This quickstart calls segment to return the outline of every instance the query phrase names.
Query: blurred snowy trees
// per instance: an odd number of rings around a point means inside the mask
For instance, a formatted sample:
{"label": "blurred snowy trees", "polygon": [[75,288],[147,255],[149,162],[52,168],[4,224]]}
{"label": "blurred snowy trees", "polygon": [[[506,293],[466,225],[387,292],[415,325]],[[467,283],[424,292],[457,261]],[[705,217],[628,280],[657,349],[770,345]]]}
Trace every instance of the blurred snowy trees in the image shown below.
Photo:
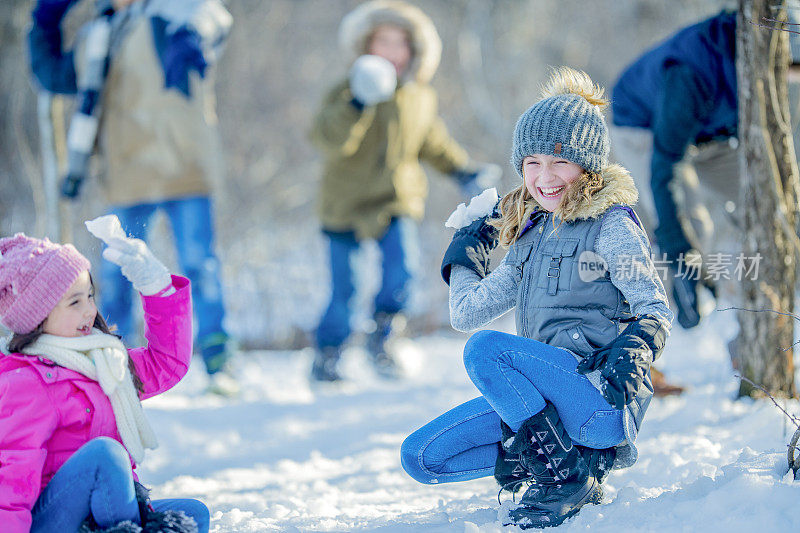
{"label": "blurred snowy trees", "polygon": [[[307,342],[307,331],[313,328],[326,300],[328,288],[325,242],[321,237],[314,209],[321,159],[306,139],[310,120],[323,93],[343,76],[348,65],[337,49],[337,27],[342,16],[360,2],[349,0],[232,0],[227,3],[235,19],[233,32],[217,71],[218,112],[228,165],[228,177],[216,186],[218,248],[223,264],[230,330],[248,346],[299,346]],[[621,69],[638,55],[679,28],[736,3],[722,0],[492,0],[429,0],[417,3],[432,17],[443,40],[443,58],[433,84],[439,92],[441,112],[452,133],[477,161],[491,161],[504,166],[502,193],[513,187],[517,178],[507,163],[515,118],[536,99],[549,65],[567,65],[584,70],[609,90]],[[33,1],[5,0],[0,3],[0,209],[0,235],[20,231],[42,234],[44,225],[34,197],[41,192],[35,112],[35,93],[29,78],[23,39]],[[430,170],[431,191],[426,218],[420,226],[420,272],[408,328],[414,333],[448,325],[447,290],[438,273],[440,257],[452,233],[443,223],[462,198],[454,184]],[[76,224],[102,213],[104,207],[95,187],[88,186],[80,203],[72,208],[74,242],[96,262],[100,260],[98,244]],[[376,250],[366,247],[363,300],[375,284]],[[159,240],[161,220],[154,227],[156,253],[175,264],[170,242]],[[90,10],[83,5],[69,19],[73,25]],[[355,327],[367,328],[366,316]]]}

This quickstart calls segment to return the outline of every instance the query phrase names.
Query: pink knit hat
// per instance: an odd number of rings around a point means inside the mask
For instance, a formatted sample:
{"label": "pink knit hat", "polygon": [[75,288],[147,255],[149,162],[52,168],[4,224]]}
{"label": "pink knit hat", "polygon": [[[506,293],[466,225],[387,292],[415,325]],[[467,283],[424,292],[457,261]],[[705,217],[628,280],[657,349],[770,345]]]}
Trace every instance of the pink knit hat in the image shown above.
{"label": "pink knit hat", "polygon": [[61,245],[53,243],[47,239],[41,240],[19,233],[12,237],[0,239],[0,322],[14,333],[24,334],[33,331],[52,311],[69,288],[83,271],[90,270],[91,263],[70,244]]}

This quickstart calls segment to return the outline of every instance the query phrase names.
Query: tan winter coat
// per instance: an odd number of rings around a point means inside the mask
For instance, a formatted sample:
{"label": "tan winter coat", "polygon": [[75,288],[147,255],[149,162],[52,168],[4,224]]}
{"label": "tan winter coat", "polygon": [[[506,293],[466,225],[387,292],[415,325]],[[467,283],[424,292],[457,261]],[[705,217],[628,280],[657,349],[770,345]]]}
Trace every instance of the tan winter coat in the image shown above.
{"label": "tan winter coat", "polygon": [[350,102],[352,98],[346,81],[336,86],[326,97],[314,121],[310,139],[324,152],[325,160],[319,206],[319,214],[324,228],[336,231],[354,230],[359,238],[374,238],[382,235],[393,216],[408,216],[419,219],[423,216],[428,190],[427,180],[419,160],[427,161],[444,174],[465,168],[468,162],[468,155],[449,135],[443,121],[439,118],[436,92],[428,83],[440,60],[441,44],[431,22],[420,10],[402,2],[386,2],[364,3],[343,20],[339,39],[355,58],[365,52],[367,37],[378,24],[389,22],[407,28],[412,36],[413,61],[392,100],[359,111]]}
{"label": "tan winter coat", "polygon": [[149,19],[142,17],[131,30],[112,61],[105,87],[98,145],[105,167],[102,180],[108,201],[114,205],[129,205],[197,195],[208,195],[213,182],[221,177],[223,170],[222,149],[217,130],[212,80],[208,71],[204,80],[194,72],[190,73],[190,100],[175,89],[164,90],[164,75],[155,48]]}

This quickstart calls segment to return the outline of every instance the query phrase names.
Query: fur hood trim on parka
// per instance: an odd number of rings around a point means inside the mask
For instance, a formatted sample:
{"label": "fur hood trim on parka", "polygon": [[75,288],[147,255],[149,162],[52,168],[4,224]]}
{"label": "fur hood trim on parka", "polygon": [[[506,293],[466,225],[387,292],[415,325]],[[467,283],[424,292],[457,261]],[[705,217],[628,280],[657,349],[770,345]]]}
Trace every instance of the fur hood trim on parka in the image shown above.
{"label": "fur hood trim on parka", "polygon": [[405,29],[411,34],[412,59],[407,71],[403,77],[403,82],[412,80],[422,83],[428,83],[436,72],[441,58],[442,43],[436,29],[430,18],[418,7],[399,0],[373,0],[357,7],[343,18],[339,30],[339,45],[344,52],[352,56],[352,60],[366,53],[367,40],[374,29],[381,24],[393,24]]}
{"label": "fur hood trim on parka", "polygon": [[[613,205],[618,204],[632,206],[638,201],[638,192],[631,176],[627,169],[617,164],[611,164],[604,168],[600,174],[603,181],[603,187],[588,198],[581,196],[576,201],[560,206],[555,213],[562,221],[569,222],[581,219],[588,219],[600,217],[604,213]],[[532,200],[540,208],[536,202]]]}

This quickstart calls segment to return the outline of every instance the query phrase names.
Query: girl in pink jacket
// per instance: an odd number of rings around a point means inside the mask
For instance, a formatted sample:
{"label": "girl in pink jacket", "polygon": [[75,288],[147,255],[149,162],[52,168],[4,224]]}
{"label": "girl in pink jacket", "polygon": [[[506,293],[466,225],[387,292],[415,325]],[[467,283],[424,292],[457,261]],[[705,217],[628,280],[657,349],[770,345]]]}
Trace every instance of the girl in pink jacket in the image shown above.
{"label": "girl in pink jacket", "polygon": [[142,531],[208,532],[210,514],[204,504],[195,500],[148,500],[145,489],[138,484],[133,468],[143,459],[145,449],[157,447],[156,439],[139,402],[173,387],[187,372],[192,350],[192,312],[188,279],[170,274],[139,239],[112,238],[102,256],[122,267],[122,272],[142,295],[147,347],[127,350],[117,336],[111,334],[96,306],[89,261],[70,244],[61,245],[19,234],[0,240],[0,322],[14,333],[0,345],[0,529],[5,533],[50,532],[67,533],[94,529],[132,533]]}

